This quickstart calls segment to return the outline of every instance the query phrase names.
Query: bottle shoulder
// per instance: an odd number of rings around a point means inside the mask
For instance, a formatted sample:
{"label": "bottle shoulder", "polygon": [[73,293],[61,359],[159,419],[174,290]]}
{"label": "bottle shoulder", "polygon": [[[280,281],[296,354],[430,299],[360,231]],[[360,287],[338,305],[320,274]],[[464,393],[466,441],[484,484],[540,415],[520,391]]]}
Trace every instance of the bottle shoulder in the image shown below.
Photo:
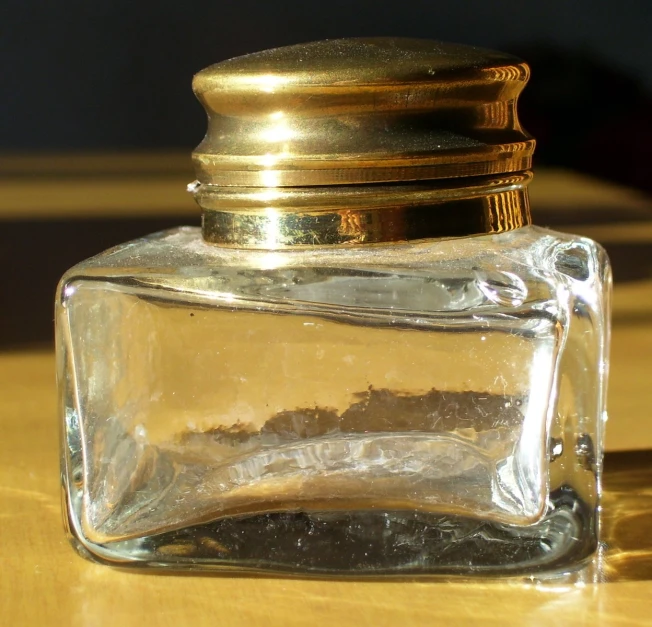
{"label": "bottle shoulder", "polygon": [[227,248],[204,242],[199,227],[181,227],[149,235],[114,247],[76,265],[69,272],[80,274],[110,271],[172,270],[177,269],[236,267],[265,270],[271,267],[323,267],[369,267],[378,266],[423,269],[433,265],[472,264],[492,264],[498,261],[526,266],[544,266],[550,258],[561,251],[572,249],[593,257],[600,262],[606,256],[601,246],[590,239],[534,226],[529,226],[504,233],[443,240],[431,240],[374,245],[312,247],[303,249],[251,250]]}
{"label": "bottle shoulder", "polygon": [[527,227],[500,234],[455,239],[349,247],[318,247],[300,250],[261,251],[223,248],[203,241],[200,228],[182,227],[142,238],[111,249],[72,268],[62,279],[59,293],[63,294],[70,282],[91,282],[111,283],[137,290],[171,291],[194,298],[212,298],[226,294],[229,298],[283,302],[311,302],[331,305],[390,308],[415,311],[469,311],[477,307],[512,308],[559,300],[561,291],[573,293],[580,289],[594,293],[602,292],[608,283],[608,263],[601,247],[588,239],[535,227]]}

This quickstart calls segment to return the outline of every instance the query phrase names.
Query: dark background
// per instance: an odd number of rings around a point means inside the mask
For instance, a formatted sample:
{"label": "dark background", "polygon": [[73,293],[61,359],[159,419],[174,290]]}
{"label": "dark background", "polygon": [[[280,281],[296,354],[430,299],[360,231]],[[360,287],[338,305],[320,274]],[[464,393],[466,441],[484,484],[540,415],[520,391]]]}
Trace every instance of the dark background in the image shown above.
{"label": "dark background", "polygon": [[[530,63],[533,77],[519,104],[522,123],[538,139],[534,165],[564,167],[652,192],[652,102],[652,0],[320,0],[176,0],[0,0],[0,156],[175,149],[189,154],[205,131],[205,116],[190,89],[192,75],[208,65],[233,56],[268,48],[319,39],[358,36],[401,36],[430,38],[495,48],[519,55]],[[177,217],[66,219],[61,217],[0,219],[0,348],[52,340],[52,300],[57,280],[69,266],[108,247],[163,228],[189,221],[182,211]],[[633,280],[652,273],[652,252],[647,242],[609,246],[617,280]],[[537,208],[537,223],[562,228],[565,220],[577,223],[572,211],[547,216]],[[32,169],[18,174],[23,186],[55,174]],[[622,207],[604,215],[621,220],[649,219],[649,216],[622,216]],[[4,171],[0,161],[0,184],[17,173]],[[88,217],[92,218],[93,201],[90,197]]]}
{"label": "dark background", "polygon": [[539,139],[538,162],[568,166],[649,189],[648,167],[641,168],[641,159],[649,161],[652,130],[649,94],[652,90],[652,3],[648,0],[446,0],[303,0],[175,0],[70,0],[59,2],[28,0],[3,0],[0,46],[2,94],[0,101],[0,151],[192,148],[203,136],[205,119],[189,88],[192,75],[205,66],[226,58],[266,48],[322,38],[395,35],[433,38],[502,49],[520,54],[533,66],[533,80],[522,101],[523,123]]}

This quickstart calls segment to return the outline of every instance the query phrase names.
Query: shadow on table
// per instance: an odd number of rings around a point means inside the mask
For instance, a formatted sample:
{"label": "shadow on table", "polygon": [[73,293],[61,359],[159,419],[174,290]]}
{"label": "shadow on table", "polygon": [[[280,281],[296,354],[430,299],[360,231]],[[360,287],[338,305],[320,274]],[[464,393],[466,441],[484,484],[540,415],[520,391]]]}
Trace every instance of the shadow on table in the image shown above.
{"label": "shadow on table", "polygon": [[600,579],[612,582],[619,581],[652,580],[652,450],[639,452],[613,453],[607,455],[605,465],[602,525],[602,537],[606,547],[604,562],[600,568]]}

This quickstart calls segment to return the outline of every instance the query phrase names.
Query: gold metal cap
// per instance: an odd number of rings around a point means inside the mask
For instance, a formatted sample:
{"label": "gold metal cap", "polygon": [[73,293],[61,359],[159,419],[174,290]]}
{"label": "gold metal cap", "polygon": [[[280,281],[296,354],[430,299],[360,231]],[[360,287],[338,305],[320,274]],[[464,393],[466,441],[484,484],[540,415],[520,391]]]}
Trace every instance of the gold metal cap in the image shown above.
{"label": "gold metal cap", "polygon": [[530,168],[534,142],[520,126],[515,103],[528,78],[529,66],[510,55],[466,46],[424,40],[395,38],[329,40],[274,49],[228,60],[206,68],[195,76],[192,88],[209,115],[208,134],[192,155],[200,184],[246,187],[292,187],[407,181],[490,175],[522,171]]}

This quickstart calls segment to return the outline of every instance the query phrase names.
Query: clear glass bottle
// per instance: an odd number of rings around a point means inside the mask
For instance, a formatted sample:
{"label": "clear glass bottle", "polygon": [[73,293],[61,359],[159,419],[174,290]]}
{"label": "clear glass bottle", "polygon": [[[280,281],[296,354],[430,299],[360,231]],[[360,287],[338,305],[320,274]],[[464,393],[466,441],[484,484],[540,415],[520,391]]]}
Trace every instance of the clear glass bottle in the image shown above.
{"label": "clear glass bottle", "polygon": [[528,77],[527,66],[510,55],[420,40],[364,39],[320,42],[262,52],[211,66],[196,76],[193,88],[209,113],[209,133],[194,154],[198,181],[189,187],[203,210],[202,228],[187,227],[155,234],[107,251],[72,268],[61,281],[57,301],[57,345],[63,431],[62,468],[66,521],[77,550],[99,561],[120,565],[258,570],[321,575],[507,574],[567,569],[587,561],[596,550],[608,348],[610,270],[604,251],[592,241],[531,226],[527,195],[533,142],[517,123],[516,100]]}

